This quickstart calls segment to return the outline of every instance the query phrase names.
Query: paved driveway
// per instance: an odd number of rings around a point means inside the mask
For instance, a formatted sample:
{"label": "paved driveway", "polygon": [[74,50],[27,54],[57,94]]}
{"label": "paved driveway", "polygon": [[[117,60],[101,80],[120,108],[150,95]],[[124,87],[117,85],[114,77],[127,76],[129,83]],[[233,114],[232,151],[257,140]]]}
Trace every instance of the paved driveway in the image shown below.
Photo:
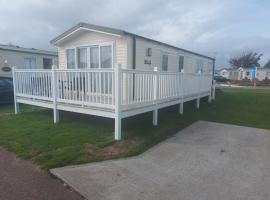
{"label": "paved driveway", "polygon": [[78,191],[88,199],[123,200],[133,200],[137,199],[148,200],[180,200],[270,200],[270,131],[266,130],[229,125],[199,121],[187,128],[181,131],[173,137],[158,145],[142,155],[137,157],[121,160],[110,161],[92,164],[54,169],[51,172],[66,182]]}
{"label": "paved driveway", "polygon": [[26,161],[19,158],[14,154],[4,150],[0,148],[0,200],[83,200],[83,198],[77,193],[64,186],[62,182],[56,179],[54,179],[46,172],[40,169],[29,161]]}

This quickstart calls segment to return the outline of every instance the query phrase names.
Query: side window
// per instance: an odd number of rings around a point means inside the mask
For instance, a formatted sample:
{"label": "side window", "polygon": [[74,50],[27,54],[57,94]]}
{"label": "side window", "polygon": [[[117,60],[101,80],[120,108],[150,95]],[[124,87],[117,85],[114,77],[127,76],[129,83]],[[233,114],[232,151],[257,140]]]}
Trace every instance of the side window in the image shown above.
{"label": "side window", "polygon": [[198,73],[200,70],[202,73],[203,67],[203,61],[201,60],[196,60],[196,72]]}
{"label": "side window", "polygon": [[180,73],[183,68],[184,70],[184,56],[179,56],[178,67],[179,67],[179,71]]}
{"label": "side window", "polygon": [[[212,73],[213,67],[213,63],[209,62],[208,63],[208,68],[207,73]],[[227,72],[228,71],[224,72],[227,73]]]}
{"label": "side window", "polygon": [[66,52],[67,65],[67,69],[74,69],[75,67],[75,49],[67,49]]}
{"label": "side window", "polygon": [[163,56],[162,54],[161,65],[162,71],[168,71],[168,55],[164,54]]}

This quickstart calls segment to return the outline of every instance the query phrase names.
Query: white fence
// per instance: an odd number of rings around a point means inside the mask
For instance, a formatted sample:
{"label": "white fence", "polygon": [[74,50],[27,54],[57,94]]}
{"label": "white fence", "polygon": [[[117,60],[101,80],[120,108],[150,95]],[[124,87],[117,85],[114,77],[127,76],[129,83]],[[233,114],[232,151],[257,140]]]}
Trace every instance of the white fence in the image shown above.
{"label": "white fence", "polygon": [[[96,69],[62,70],[58,69],[46,70],[29,70],[13,69],[14,93],[15,99],[16,113],[18,110],[18,102],[27,103],[27,98],[30,105],[34,102],[42,102],[39,104],[46,107],[46,103],[54,109],[54,121],[58,122],[58,109],[62,108],[63,110],[68,107],[74,107],[73,109],[65,109],[75,112],[82,112],[78,109],[76,110],[75,106],[79,106],[86,110],[102,110],[103,114],[95,114],[115,118],[117,131],[116,139],[120,139],[121,128],[121,119],[125,116],[131,116],[132,114],[123,115],[124,112],[132,112],[136,114],[144,112],[150,109],[143,109],[148,107],[152,110],[158,110],[154,106],[169,102],[174,102],[183,103],[185,100],[198,99],[204,96],[210,96],[212,87],[212,74],[197,74],[178,72],[169,72],[149,71],[122,69],[118,66],[113,69]],[[140,108],[140,111],[133,111]]]}

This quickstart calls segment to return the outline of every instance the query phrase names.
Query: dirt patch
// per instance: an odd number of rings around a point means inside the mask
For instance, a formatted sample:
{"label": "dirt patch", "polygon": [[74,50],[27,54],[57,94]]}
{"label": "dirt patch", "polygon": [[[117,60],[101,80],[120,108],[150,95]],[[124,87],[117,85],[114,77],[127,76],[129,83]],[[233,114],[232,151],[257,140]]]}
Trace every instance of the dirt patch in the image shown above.
{"label": "dirt patch", "polygon": [[86,144],[85,147],[87,152],[93,156],[102,159],[104,159],[113,157],[123,155],[129,151],[129,150],[137,145],[138,145],[139,141],[135,140],[126,140],[124,141],[116,142],[110,145],[103,148],[97,148],[90,144]]}
{"label": "dirt patch", "polygon": [[88,144],[88,143],[84,145],[86,150],[89,154],[93,154],[94,152],[98,150],[99,149],[91,144]]}

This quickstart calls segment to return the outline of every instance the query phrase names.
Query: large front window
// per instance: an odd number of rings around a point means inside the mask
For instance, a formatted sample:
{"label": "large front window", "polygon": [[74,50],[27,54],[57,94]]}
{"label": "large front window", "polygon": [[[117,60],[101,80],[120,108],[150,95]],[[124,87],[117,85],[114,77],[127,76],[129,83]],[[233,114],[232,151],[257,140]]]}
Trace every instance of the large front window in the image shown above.
{"label": "large front window", "polygon": [[101,46],[100,49],[100,54],[101,64],[101,68],[112,68],[112,47],[110,46]]}
{"label": "large front window", "polygon": [[70,69],[74,69],[75,67],[75,49],[67,49],[66,52],[67,64],[67,68]]}
{"label": "large front window", "polygon": [[[113,50],[112,45],[92,45],[94,46],[84,47],[77,47],[73,49],[67,49],[66,53],[67,61],[67,67],[68,69],[79,68],[77,69],[84,68],[112,68],[113,66]],[[76,64],[75,62],[76,59]]]}
{"label": "large front window", "polygon": [[99,68],[99,62],[100,64],[99,59],[99,47],[97,46],[95,47],[90,47],[90,68]]}
{"label": "large front window", "polygon": [[78,68],[87,68],[87,48],[78,48],[77,54],[78,56],[77,55],[78,59]]}

